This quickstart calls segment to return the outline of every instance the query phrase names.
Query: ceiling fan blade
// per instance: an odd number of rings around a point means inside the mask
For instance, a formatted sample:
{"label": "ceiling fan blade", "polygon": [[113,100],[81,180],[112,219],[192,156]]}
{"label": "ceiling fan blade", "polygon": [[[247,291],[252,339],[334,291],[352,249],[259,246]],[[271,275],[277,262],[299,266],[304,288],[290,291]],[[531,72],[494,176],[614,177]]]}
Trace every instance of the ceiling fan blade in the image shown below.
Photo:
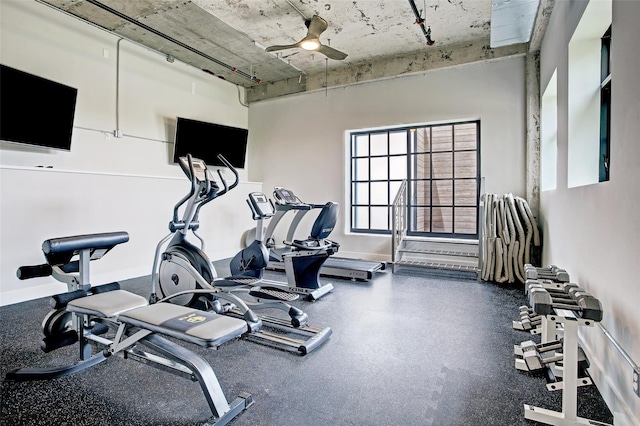
{"label": "ceiling fan blade", "polygon": [[341,60],[345,59],[348,55],[342,52],[325,45],[320,45],[320,46],[317,50],[318,52],[323,54],[329,58],[332,59],[337,60]]}
{"label": "ceiling fan blade", "polygon": [[299,47],[299,43],[295,43],[297,44],[285,45],[276,45],[270,46],[265,49],[266,52],[270,52],[288,49],[293,48],[297,48]]}
{"label": "ceiling fan blade", "polygon": [[319,38],[322,32],[323,32],[328,28],[328,24],[324,19],[317,15],[314,15],[308,23],[307,28],[308,26],[308,32],[306,38]]}

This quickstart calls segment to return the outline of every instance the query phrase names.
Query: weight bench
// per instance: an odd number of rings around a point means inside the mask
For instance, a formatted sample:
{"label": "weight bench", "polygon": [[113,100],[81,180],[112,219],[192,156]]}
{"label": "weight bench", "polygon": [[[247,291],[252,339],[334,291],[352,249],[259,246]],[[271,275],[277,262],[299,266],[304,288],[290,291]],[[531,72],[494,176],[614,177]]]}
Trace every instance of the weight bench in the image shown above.
{"label": "weight bench", "polygon": [[[117,283],[92,288],[88,282],[89,272],[89,260],[97,260],[116,245],[128,241],[128,234],[118,233],[84,235],[48,240],[42,245],[46,258],[51,264],[19,268],[18,276],[22,279],[53,274],[68,283],[70,292],[52,297],[57,310],[63,309],[74,317],[74,323],[78,338],[80,346],[80,361],[74,364],[52,368],[23,368],[8,372],[4,380],[13,381],[48,380],[82,371],[117,354],[199,382],[214,417],[209,424],[224,425],[253,403],[251,395],[243,393],[229,405],[213,370],[206,360],[190,350],[161,336],[167,336],[204,347],[217,347],[244,334],[248,329],[247,321],[169,303],[158,303],[150,305],[144,297],[120,289]],[[149,353],[139,350],[136,345],[143,345],[156,353]],[[110,339],[102,335],[111,330],[116,334]],[[81,257],[79,261],[71,261],[77,255]],[[103,349],[94,353],[93,347]],[[71,330],[57,330],[65,334]]]}

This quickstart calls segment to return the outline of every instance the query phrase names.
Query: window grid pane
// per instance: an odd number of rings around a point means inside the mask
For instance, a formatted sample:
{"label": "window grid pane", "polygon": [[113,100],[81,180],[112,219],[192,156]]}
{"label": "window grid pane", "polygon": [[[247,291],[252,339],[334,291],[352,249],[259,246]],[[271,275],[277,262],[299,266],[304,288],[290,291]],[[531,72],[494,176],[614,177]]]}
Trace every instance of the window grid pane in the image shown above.
{"label": "window grid pane", "polygon": [[381,205],[387,206],[389,205],[388,182],[387,181],[383,182],[371,182],[371,205],[374,206],[383,206]]}
{"label": "window grid pane", "polygon": [[389,155],[406,155],[407,151],[407,135],[405,130],[401,132],[391,132],[389,135]]}
{"label": "window grid pane", "polygon": [[410,197],[408,209],[410,232],[416,234],[459,236],[477,236],[479,174],[479,121],[422,126],[369,133],[352,134],[351,172],[352,232],[390,233],[391,224],[392,204],[403,179],[408,179]]}
{"label": "window grid pane", "polygon": [[454,133],[455,151],[469,150],[474,151],[477,149],[477,128],[475,123],[468,123],[464,124],[454,125]]}
{"label": "window grid pane", "polygon": [[454,208],[454,232],[458,234],[473,234],[477,233],[477,227],[476,212],[475,208]]}
{"label": "window grid pane", "polygon": [[432,128],[432,152],[448,151],[452,151],[453,135],[453,128],[450,124],[445,126],[436,126]]}
{"label": "window grid pane", "polygon": [[453,202],[453,180],[433,180],[432,183],[432,193],[431,191],[432,205],[435,206],[452,206]]}
{"label": "window grid pane", "polygon": [[449,178],[453,177],[453,152],[444,152],[442,153],[433,153],[431,157],[432,161],[432,178],[436,179],[441,178]]}
{"label": "window grid pane", "polygon": [[432,232],[447,233],[453,233],[453,207],[434,207],[431,212]]}
{"label": "window grid pane", "polygon": [[386,132],[384,133],[370,134],[370,156],[384,156],[388,155],[388,136]]}
{"label": "window grid pane", "polygon": [[371,174],[370,179],[373,180],[382,180],[387,181],[389,177],[388,164],[388,157],[374,157],[370,159],[371,170]]}
{"label": "window grid pane", "polygon": [[369,155],[369,135],[355,135],[352,139],[353,143],[352,144],[352,150],[353,156],[358,157],[365,157]]}

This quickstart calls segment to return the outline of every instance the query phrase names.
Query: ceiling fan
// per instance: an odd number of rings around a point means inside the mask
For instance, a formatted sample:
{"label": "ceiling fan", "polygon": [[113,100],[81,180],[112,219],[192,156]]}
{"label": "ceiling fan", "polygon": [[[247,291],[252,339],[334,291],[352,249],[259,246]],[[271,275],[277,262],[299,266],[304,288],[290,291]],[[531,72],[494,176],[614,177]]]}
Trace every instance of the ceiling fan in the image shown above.
{"label": "ceiling fan", "polygon": [[307,19],[295,6],[294,7],[305,19],[305,25],[308,29],[307,35],[297,43],[288,45],[274,45],[266,48],[265,51],[270,52],[293,48],[301,48],[309,51],[313,51],[321,53],[331,59],[338,60],[344,60],[348,55],[327,45],[322,44],[319,40],[320,35],[328,28],[328,24],[324,19],[317,15],[314,15],[311,19]]}

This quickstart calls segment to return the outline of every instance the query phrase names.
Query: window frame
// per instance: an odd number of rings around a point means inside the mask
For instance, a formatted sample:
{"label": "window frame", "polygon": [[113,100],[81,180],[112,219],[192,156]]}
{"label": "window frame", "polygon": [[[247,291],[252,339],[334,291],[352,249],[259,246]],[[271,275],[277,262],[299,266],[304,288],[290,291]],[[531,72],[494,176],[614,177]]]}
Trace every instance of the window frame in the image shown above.
{"label": "window frame", "polygon": [[[447,238],[473,239],[478,237],[479,227],[480,173],[480,120],[476,119],[378,129],[354,131],[349,133],[349,232],[359,234],[391,234],[393,200],[396,194],[392,189],[395,185],[399,186],[403,180],[391,176],[391,158],[404,157],[406,162],[405,175],[409,188],[410,194],[414,194],[416,182],[425,181],[447,180],[451,182],[452,197],[450,206],[434,205],[431,198],[427,207],[416,203],[417,197],[410,195],[409,213],[413,210],[416,214],[408,214],[409,226],[408,235]],[[429,178],[416,176],[413,162],[418,154],[426,154],[426,151],[418,151],[415,142],[416,129],[431,129],[451,125],[451,148],[447,153],[451,152],[451,177],[441,179],[433,177],[433,168],[430,167]],[[475,124],[475,149],[456,149],[455,140],[455,125]],[[456,232],[455,211],[460,208],[475,208],[475,234]],[[473,152],[475,156],[475,176],[455,177],[456,153]],[[451,208],[452,232],[433,231],[433,221],[431,220],[433,208]],[[456,182],[474,181],[475,195],[474,205],[463,205],[456,203],[455,196]],[[371,207],[387,207],[387,229],[372,227],[371,220]],[[371,159],[386,158],[386,179],[371,179]],[[381,183],[386,181],[387,191],[386,204],[372,203],[372,183]],[[406,147],[402,153],[392,153],[390,146],[391,140],[390,134],[400,132],[406,133]],[[429,231],[417,231],[416,226],[417,208],[429,207]],[[386,154],[371,153],[371,136],[386,134]],[[358,161],[366,161],[369,172],[365,180],[358,177]],[[358,138],[367,137],[367,152],[358,153],[356,146]],[[358,188],[359,184],[367,184],[368,192],[364,198],[366,203],[358,202],[359,198]],[[358,209],[367,208],[367,226],[358,223]],[[432,163],[431,145],[428,152]],[[433,197],[431,189],[428,196]],[[441,149],[438,153],[445,153]]]}
{"label": "window frame", "polygon": [[[404,127],[400,128],[392,128],[367,131],[358,131],[350,132],[349,165],[350,172],[349,185],[350,216],[349,220],[350,226],[350,232],[354,233],[373,234],[391,234],[391,211],[395,194],[391,191],[392,182],[398,182],[398,186],[404,179],[397,178],[393,179],[390,176],[391,165],[390,162],[390,157],[399,157],[406,156],[406,150],[404,154],[390,154],[390,133],[408,132],[411,127]],[[384,207],[388,209],[387,215],[387,229],[375,228],[371,228],[371,207],[379,208]],[[371,179],[371,159],[377,159],[380,158],[387,158],[387,179]],[[371,203],[372,198],[371,183],[381,183],[386,181],[387,187],[387,204]],[[371,154],[371,135],[379,135],[386,134],[386,150],[387,154]],[[368,153],[365,155],[354,155],[354,138],[368,136]],[[354,169],[354,159],[361,160],[367,160],[369,175],[369,179],[356,179],[358,171]],[[368,208],[368,227],[355,227],[356,214],[354,214],[355,208]],[[354,187],[363,183],[368,183],[367,203],[358,203],[354,201],[359,197]],[[408,148],[408,140],[406,143]]]}
{"label": "window frame", "polygon": [[599,160],[599,182],[605,182],[610,180],[610,172],[611,124],[611,84],[612,79],[611,74],[611,40],[612,26],[610,25],[604,34],[601,39],[601,74],[600,97],[600,137]]}

